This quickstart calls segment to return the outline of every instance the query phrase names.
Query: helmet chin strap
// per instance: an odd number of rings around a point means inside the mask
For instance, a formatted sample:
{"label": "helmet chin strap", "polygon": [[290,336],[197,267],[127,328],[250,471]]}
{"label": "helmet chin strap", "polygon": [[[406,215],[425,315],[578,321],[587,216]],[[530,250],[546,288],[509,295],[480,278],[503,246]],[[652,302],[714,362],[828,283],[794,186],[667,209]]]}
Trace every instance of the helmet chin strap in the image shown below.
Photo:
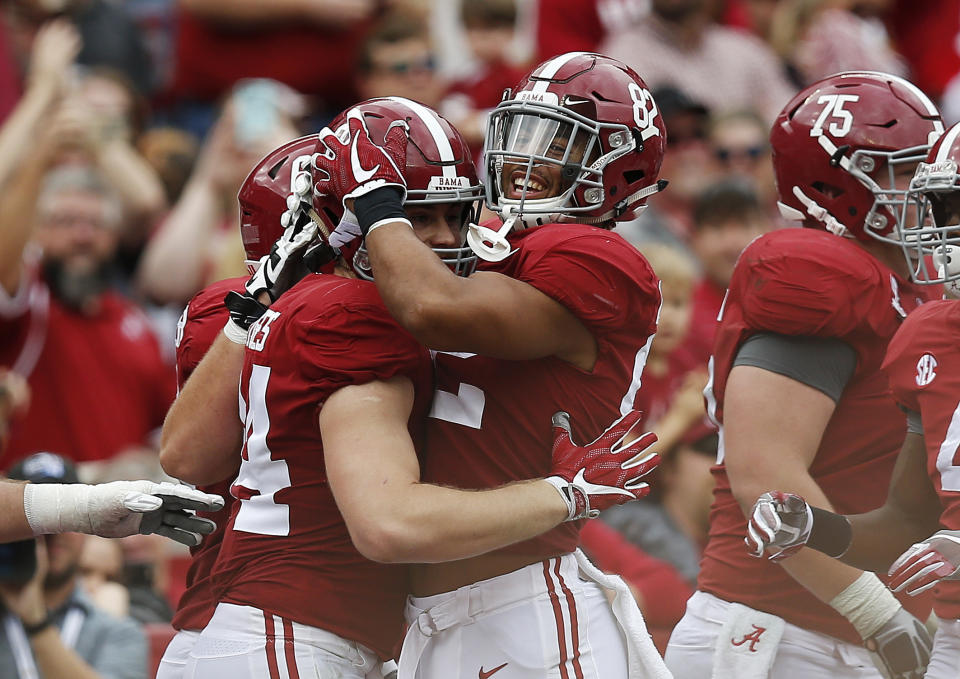
{"label": "helmet chin strap", "polygon": [[933,263],[937,270],[938,277],[944,280],[944,289],[947,297],[953,299],[960,299],[960,247],[953,245],[944,245],[933,253]]}
{"label": "helmet chin strap", "polygon": [[823,223],[827,231],[841,237],[850,237],[849,230],[832,215],[828,210],[817,203],[811,198],[805,195],[798,186],[794,186],[792,192],[797,199],[801,202],[809,215],[813,218]]}

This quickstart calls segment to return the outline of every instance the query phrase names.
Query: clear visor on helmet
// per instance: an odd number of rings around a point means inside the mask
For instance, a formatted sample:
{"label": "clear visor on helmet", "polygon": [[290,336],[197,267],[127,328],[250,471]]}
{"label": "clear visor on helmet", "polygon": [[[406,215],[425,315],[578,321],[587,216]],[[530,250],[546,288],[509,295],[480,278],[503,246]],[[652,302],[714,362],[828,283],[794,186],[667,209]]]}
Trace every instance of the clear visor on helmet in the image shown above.
{"label": "clear visor on helmet", "polygon": [[[598,142],[597,124],[588,119],[556,106],[523,102],[499,106],[490,116],[486,154],[490,208],[499,211],[510,205],[512,214],[538,214],[567,213],[591,210],[602,200],[602,167],[593,167],[601,153]],[[578,205],[574,193],[582,187],[595,192],[586,194],[588,204]]]}
{"label": "clear visor on helmet", "polygon": [[932,284],[945,283],[952,297],[960,296],[960,178],[955,161],[948,160],[931,164],[921,163],[911,182],[908,193],[911,199],[910,207],[898,226],[898,241],[911,268],[911,277],[919,284]]}

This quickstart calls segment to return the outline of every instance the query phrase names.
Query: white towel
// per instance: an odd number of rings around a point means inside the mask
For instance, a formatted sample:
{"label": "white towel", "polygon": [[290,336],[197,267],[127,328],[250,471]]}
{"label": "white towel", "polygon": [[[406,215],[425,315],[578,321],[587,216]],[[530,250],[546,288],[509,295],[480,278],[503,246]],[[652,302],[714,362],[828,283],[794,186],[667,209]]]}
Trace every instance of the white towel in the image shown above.
{"label": "white towel", "polygon": [[784,619],[759,611],[734,602],[727,608],[728,616],[721,629],[714,656],[712,679],[763,679],[769,676],[784,629]]}
{"label": "white towel", "polygon": [[672,679],[672,675],[653,643],[642,615],[630,590],[620,576],[605,574],[594,566],[579,548],[575,553],[580,571],[588,578],[604,588],[613,591],[612,611],[625,635],[628,654],[628,675],[630,679]]}

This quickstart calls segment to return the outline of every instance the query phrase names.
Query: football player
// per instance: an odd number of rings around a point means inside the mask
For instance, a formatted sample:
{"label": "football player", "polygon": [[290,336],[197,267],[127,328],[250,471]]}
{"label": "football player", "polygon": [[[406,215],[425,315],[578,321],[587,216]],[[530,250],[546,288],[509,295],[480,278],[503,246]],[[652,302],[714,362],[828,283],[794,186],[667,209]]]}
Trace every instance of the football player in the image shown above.
{"label": "football player", "polygon": [[[239,190],[240,228],[250,274],[254,273],[284,232],[280,217],[287,211],[287,199],[294,191],[292,180],[299,164],[309,164],[316,142],[316,136],[306,136],[282,145],[262,159],[247,176]],[[212,615],[217,603],[212,587],[211,572],[222,542],[225,526],[230,515],[229,511],[202,515],[216,523],[216,529],[199,545],[191,549],[192,561],[186,577],[186,588],[180,599],[172,623],[177,633],[166,648],[158,669],[157,679],[178,679],[182,676],[190,651]],[[242,293],[248,277],[235,277],[213,283],[196,294],[186,306],[179,320],[175,343],[178,393],[230,319],[223,298],[231,291]],[[169,427],[165,429],[161,458],[168,459],[172,451],[190,451],[190,455],[202,455],[206,452],[191,445],[191,431]],[[225,497],[232,504],[229,481],[236,473],[226,479],[199,489]],[[212,397],[220,396],[227,402],[222,408],[236,407],[236,389],[210,391]],[[235,457],[235,472],[239,465],[239,449]]]}
{"label": "football player", "polygon": [[[960,331],[960,266],[955,253],[960,240],[960,125],[954,125],[933,146],[925,162],[919,166],[910,188],[921,208],[918,228],[903,228],[896,234],[918,282],[944,283],[950,299],[930,302],[910,314],[890,341],[883,366],[896,400],[907,412],[907,433],[884,506],[870,512],[843,517],[820,507],[811,507],[799,496],[779,491],[766,492],[753,508],[748,544],[757,557],[769,548],[772,558],[783,558],[806,545],[864,570],[889,571],[891,588],[916,596],[938,584],[934,594],[938,625],[926,679],[949,679],[960,673],[960,513],[960,474],[957,464],[960,388],[960,352],[956,346]],[[903,668],[919,678],[923,670],[908,665]],[[910,543],[920,540],[898,557]]]}
{"label": "football player", "polygon": [[812,84],[789,102],[776,119],[770,135],[781,213],[808,228],[779,230],[756,239],[740,256],[725,299],[710,365],[712,376],[706,394],[709,412],[722,427],[708,540],[695,593],[688,602],[686,614],[674,630],[665,656],[677,679],[708,676],[793,677],[912,677],[926,662],[930,640],[922,624],[930,610],[925,601],[898,601],[878,578],[807,549],[778,564],[751,558],[742,545],[746,517],[758,497],[772,487],[801,494],[818,506],[845,512],[867,511],[881,504],[904,436],[904,416],[890,396],[880,368],[886,346],[907,314],[939,291],[912,283],[909,270],[892,236],[909,203],[905,193],[914,170],[944,129],[937,109],[921,91],[901,78],[873,72],[846,72]]}
{"label": "football player", "polygon": [[[374,145],[361,124],[351,125],[349,137],[322,131],[316,159],[318,189],[352,201],[380,293],[393,316],[419,341],[434,350],[438,384],[428,423],[423,480],[458,487],[488,488],[550,473],[548,417],[562,406],[573,414],[576,437],[590,440],[607,422],[632,408],[656,325],[660,296],[656,275],[636,249],[610,230],[616,220],[632,218],[664,183],[657,181],[666,137],[656,106],[642,79],[626,65],[601,55],[580,52],[561,55],[536,67],[492,113],[486,140],[488,205],[504,218],[469,230],[469,243],[482,259],[481,270],[466,278],[457,277],[416,238],[416,217],[403,207],[403,176],[388,169],[409,162],[411,146]],[[400,678],[465,676],[542,677],[591,677],[664,676],[666,671],[622,582],[605,579],[577,550],[581,509],[570,505],[569,521],[537,538],[465,560],[414,566],[412,570],[413,597],[407,606],[408,633],[400,659]],[[612,611],[596,579],[620,590]],[[375,478],[369,478],[367,494],[376,492]],[[366,408],[357,397],[347,409]],[[559,493],[569,498],[568,487],[558,484]]]}
{"label": "football player", "polygon": [[[390,562],[462,558],[534,536],[574,516],[595,516],[601,508],[646,494],[641,477],[657,463],[656,455],[644,452],[656,437],[646,434],[627,444],[639,414],[630,411],[587,448],[571,444],[568,419],[560,417],[553,432],[554,458],[549,477],[476,493],[421,483],[416,447],[433,395],[433,370],[429,352],[394,322],[383,306],[374,283],[353,277],[363,272],[361,251],[347,244],[348,224],[330,236],[346,252],[357,250],[339,276],[309,275],[287,291],[276,283],[307,240],[297,204],[293,206],[284,235],[246,286],[245,305],[231,303],[231,319],[182,391],[164,428],[202,410],[220,411],[219,404],[198,397],[213,383],[228,384],[240,374],[241,421],[204,417],[200,438],[220,441],[220,450],[191,461],[180,455],[162,459],[167,470],[195,482],[212,482],[232,472],[242,441],[242,460],[230,493],[237,496],[212,575],[218,606],[191,653],[183,676],[224,678],[297,675],[320,671],[358,679],[375,670],[379,658],[392,658],[401,633],[408,569]],[[467,147],[456,131],[434,112],[408,100],[392,98],[365,102],[340,118],[345,131],[365,120],[382,141],[408,147],[403,173],[410,185],[406,202],[420,238],[439,253],[430,256],[453,265],[473,257],[463,243],[463,230],[481,192]],[[299,196],[304,174],[298,172],[291,181]],[[371,169],[366,152],[358,149],[358,164]],[[247,334],[234,326],[253,319]],[[257,311],[253,297],[272,304]],[[229,346],[232,338],[245,342],[245,348]],[[409,133],[391,122],[405,120]]]}

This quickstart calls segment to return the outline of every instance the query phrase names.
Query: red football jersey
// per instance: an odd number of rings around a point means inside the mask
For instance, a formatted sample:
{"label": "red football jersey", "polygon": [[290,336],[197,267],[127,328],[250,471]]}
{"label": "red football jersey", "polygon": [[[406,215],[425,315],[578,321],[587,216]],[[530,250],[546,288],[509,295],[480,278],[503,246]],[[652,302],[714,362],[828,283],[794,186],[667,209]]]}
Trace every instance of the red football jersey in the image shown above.
{"label": "red football jersey", "polygon": [[26,414],[12,420],[9,444],[0,459],[1,470],[23,457],[45,449],[79,462],[107,459],[126,449],[147,445],[150,434],[160,426],[174,395],[173,371],[163,358],[158,341],[144,312],[119,295],[108,291],[102,295],[100,308],[93,315],[79,314],[60,303],[32,266],[28,268],[20,291],[14,299],[0,298],[0,364],[26,377],[31,391],[31,404]]}
{"label": "red football jersey", "polygon": [[318,413],[325,399],[342,387],[400,376],[411,378],[417,394],[410,431],[418,448],[433,386],[430,354],[391,319],[372,282],[322,275],[310,275],[286,293],[251,327],[240,385],[241,417],[245,423],[245,440],[240,471],[231,491],[236,498],[214,574],[220,602],[253,606],[296,622],[319,627],[372,648],[384,657],[389,657],[402,632],[402,611],[408,588],[406,566],[378,564],[363,558],[353,545],[326,478]]}
{"label": "red football jersey", "polygon": [[[869,511],[884,504],[892,468],[905,436],[905,417],[889,394],[886,379],[880,368],[886,346],[906,314],[938,291],[906,282],[851,241],[820,231],[796,228],[777,231],[758,238],[740,255],[724,305],[714,350],[712,395],[707,397],[708,407],[721,423],[725,383],[740,345],[751,335],[764,330],[785,335],[840,338],[857,352],[857,365],[826,428],[809,472],[840,513],[851,514]],[[722,461],[713,469],[716,481],[708,541],[697,586],[721,598],[774,614],[796,625],[856,643],[862,641],[851,624],[790,577],[778,564],[749,556],[743,542],[746,531],[745,517],[733,495]],[[903,597],[904,605],[924,619],[929,611],[928,599]]]}
{"label": "red football jersey", "polygon": [[[180,599],[172,624],[176,630],[201,630],[209,623],[217,603],[212,587],[211,573],[222,543],[226,523],[233,507],[230,492],[231,478],[210,486],[199,486],[198,490],[219,495],[227,501],[227,506],[217,513],[199,512],[199,516],[213,520],[217,526],[214,532],[204,538],[198,546],[191,548],[192,560],[186,576],[186,588]],[[243,292],[246,277],[236,277],[213,283],[196,294],[189,302],[179,320],[176,339],[176,359],[178,390],[180,390],[222,330],[229,316],[223,300],[229,291]]]}
{"label": "red football jersey", "polygon": [[[909,316],[890,342],[883,367],[889,378],[894,397],[906,408],[921,413],[927,457],[927,470],[942,505],[941,524],[944,529],[960,530],[960,457],[957,452],[960,439],[960,381],[960,300],[939,300],[925,305]],[[935,588],[935,608],[938,616],[949,620],[960,618],[960,581],[943,581]]]}
{"label": "red football jersey", "polygon": [[[513,481],[545,476],[551,468],[551,415],[560,409],[571,413],[574,440],[583,444],[599,435],[609,423],[634,405],[660,304],[659,281],[642,255],[619,235],[594,227],[575,224],[554,224],[519,232],[510,237],[515,252],[492,269],[536,287],[571,310],[595,336],[598,348],[597,362],[591,373],[553,357],[529,361],[505,361],[472,354],[436,352],[437,388],[429,420],[424,476],[427,481],[464,488],[491,488]],[[542,536],[507,547],[502,552],[544,558],[573,551],[580,540],[578,523],[565,523]]]}

